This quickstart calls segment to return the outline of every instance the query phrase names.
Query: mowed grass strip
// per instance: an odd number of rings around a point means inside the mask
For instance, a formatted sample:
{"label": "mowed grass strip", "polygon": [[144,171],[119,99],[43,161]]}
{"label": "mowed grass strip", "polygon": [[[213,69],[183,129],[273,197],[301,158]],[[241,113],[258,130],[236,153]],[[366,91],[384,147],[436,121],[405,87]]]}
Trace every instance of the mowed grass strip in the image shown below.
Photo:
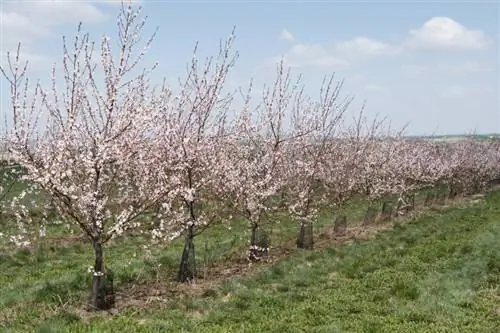
{"label": "mowed grass strip", "polygon": [[[483,201],[471,206],[450,208],[427,214],[411,222],[397,222],[392,230],[378,234],[374,239],[354,242],[338,247],[315,251],[298,251],[290,257],[262,270],[255,276],[230,279],[203,291],[202,296],[168,297],[150,306],[133,307],[114,315],[103,315],[88,319],[60,300],[73,300],[76,305],[86,294],[86,289],[81,287],[86,273],[75,274],[88,259],[83,248],[71,253],[57,253],[63,262],[52,263],[64,284],[54,282],[42,284],[50,262],[21,252],[0,264],[6,275],[1,279],[0,312],[15,311],[8,323],[0,323],[0,331],[11,332],[183,332],[461,332],[500,332],[500,192],[493,192]],[[127,278],[134,279],[142,274],[139,270]],[[36,260],[43,264],[44,268],[37,271]],[[17,291],[7,287],[15,283]],[[31,269],[26,269],[26,261]]]}

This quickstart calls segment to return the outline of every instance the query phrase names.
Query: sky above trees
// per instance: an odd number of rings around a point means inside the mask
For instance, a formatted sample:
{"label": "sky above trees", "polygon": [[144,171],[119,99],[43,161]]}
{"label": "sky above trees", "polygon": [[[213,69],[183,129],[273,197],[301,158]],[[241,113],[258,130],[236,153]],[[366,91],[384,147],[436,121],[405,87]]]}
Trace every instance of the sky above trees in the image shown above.
{"label": "sky above trees", "polygon": [[[395,2],[244,1],[152,1],[142,0],[143,13],[149,16],[145,34],[159,28],[156,38],[146,58],[151,64],[159,60],[160,70],[156,73],[159,84],[164,75],[170,83],[176,85],[178,76],[184,75],[195,44],[199,40],[199,57],[217,54],[220,38],[226,38],[236,25],[236,47],[241,54],[225,90],[245,89],[253,76],[256,95],[265,83],[272,83],[275,63],[283,57],[295,74],[303,73],[307,91],[317,95],[323,74],[335,72],[337,77],[346,79],[344,91],[357,97],[350,111],[356,115],[365,99],[367,103],[366,114],[387,116],[395,127],[401,127],[410,121],[407,134],[459,134],[468,132],[489,133],[500,131],[498,65],[498,31],[499,5],[495,2],[460,2],[456,1],[424,2],[399,1]],[[119,1],[5,1],[0,6],[2,65],[7,51],[14,51],[18,42],[22,43],[22,57],[30,62],[30,78],[49,83],[53,62],[60,65],[62,52],[62,35],[72,39],[79,21],[83,21],[85,28],[97,42],[104,33],[114,39]],[[2,120],[9,105],[9,87],[2,80],[1,93]]]}

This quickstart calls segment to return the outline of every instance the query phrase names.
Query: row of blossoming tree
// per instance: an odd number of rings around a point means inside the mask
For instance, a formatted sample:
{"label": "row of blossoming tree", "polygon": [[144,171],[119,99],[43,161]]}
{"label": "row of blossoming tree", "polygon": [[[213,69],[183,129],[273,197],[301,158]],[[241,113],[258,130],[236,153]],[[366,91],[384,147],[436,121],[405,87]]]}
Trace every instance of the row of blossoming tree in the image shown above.
{"label": "row of blossoming tree", "polygon": [[[186,241],[178,277],[182,281],[193,279],[195,274],[186,266],[194,250],[194,238],[212,225],[222,223],[230,227],[235,218],[247,219],[251,232],[249,260],[259,259],[258,233],[263,219],[274,214],[286,213],[297,221],[300,231],[315,223],[322,208],[330,206],[340,211],[351,198],[361,196],[371,201],[395,194],[403,201],[419,190],[439,185],[448,187],[453,194],[481,191],[492,179],[500,177],[500,147],[498,142],[467,140],[452,142],[407,139],[386,127],[384,121],[369,122],[361,112],[355,122],[347,123],[346,112],[353,98],[341,96],[342,82],[336,83],[333,76],[326,77],[317,97],[307,95],[299,78],[295,80],[282,62],[278,65],[274,84],[265,87],[256,102],[251,82],[240,106],[234,102],[235,95],[226,93],[225,83],[238,58],[233,46],[234,34],[221,44],[218,55],[201,64],[194,56],[177,90],[165,84],[156,87],[151,81],[151,73],[157,69],[156,65],[143,69],[138,67],[153,39],[141,40],[144,20],[140,20],[140,8],[122,5],[118,18],[118,49],[113,49],[111,40],[104,36],[98,46],[80,28],[72,43],[64,40],[61,67],[54,67],[51,85],[31,84],[27,77],[27,66],[20,61],[18,52],[8,56],[8,65],[1,70],[10,85],[12,103],[9,132],[7,138],[10,159],[22,168],[23,180],[30,185],[28,192],[48,195],[63,223],[76,225],[92,244],[95,255],[90,303],[95,308],[103,308],[101,289],[104,272],[104,244],[131,231],[147,232],[156,241],[166,244],[183,235]],[[35,222],[29,220],[28,205],[21,199],[26,195],[24,191],[10,202],[17,216],[18,232],[11,239],[18,244],[28,241]]]}

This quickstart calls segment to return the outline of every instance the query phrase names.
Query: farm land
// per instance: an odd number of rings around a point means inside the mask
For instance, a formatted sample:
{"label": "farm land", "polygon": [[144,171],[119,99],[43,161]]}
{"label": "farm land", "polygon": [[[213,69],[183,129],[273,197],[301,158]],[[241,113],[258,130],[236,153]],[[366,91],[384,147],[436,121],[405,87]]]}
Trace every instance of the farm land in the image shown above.
{"label": "farm land", "polygon": [[392,128],[386,119],[369,119],[362,108],[351,123],[346,114],[353,98],[342,96],[343,81],[327,75],[317,96],[308,96],[301,88],[301,81],[281,61],[276,68],[275,79],[256,100],[250,84],[240,106],[225,90],[225,83],[238,58],[234,45],[235,33],[221,42],[220,53],[203,63],[194,56],[179,90],[153,85],[150,75],[154,69],[141,70],[141,42],[147,50],[154,39],[139,39],[142,27],[140,7],[122,4],[118,17],[118,33],[113,45],[108,37],[99,41],[97,55],[81,25],[74,40],[65,39],[60,78],[54,73],[52,85],[27,85],[28,71],[17,53],[10,53],[2,74],[12,94],[11,121],[2,144],[0,171],[0,332],[495,332],[500,330],[500,144],[497,136],[410,137]]}

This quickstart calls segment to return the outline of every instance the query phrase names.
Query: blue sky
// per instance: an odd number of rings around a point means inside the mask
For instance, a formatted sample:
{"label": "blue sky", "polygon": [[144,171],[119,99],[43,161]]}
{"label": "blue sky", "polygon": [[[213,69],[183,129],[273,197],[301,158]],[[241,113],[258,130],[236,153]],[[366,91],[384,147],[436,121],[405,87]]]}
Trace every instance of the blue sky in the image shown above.
{"label": "blue sky", "polygon": [[[151,32],[158,26],[159,32],[145,61],[152,62],[157,60],[161,63],[156,78],[166,77],[172,80],[184,73],[185,65],[190,59],[195,42],[200,42],[200,56],[216,54],[220,38],[226,38],[236,25],[236,45],[240,57],[229,82],[229,89],[246,85],[252,76],[255,80],[257,88],[272,82],[274,65],[282,56],[295,74],[302,73],[309,93],[317,94],[323,75],[335,72],[338,78],[347,80],[343,92],[357,96],[350,112],[356,113],[365,99],[367,103],[366,114],[387,116],[396,128],[410,122],[407,134],[459,134],[474,130],[479,133],[500,132],[499,85],[499,2],[419,1],[344,1],[154,1],[142,0],[143,13],[149,16],[146,32]],[[49,76],[51,64],[61,59],[61,35],[74,35],[78,21],[84,21],[84,28],[97,40],[104,33],[114,37],[119,2],[99,1],[4,1],[0,4],[2,65],[6,51],[14,49],[19,40],[23,45],[23,58],[31,61],[31,78],[46,81]],[[7,112],[9,91],[2,80],[2,113]]]}

